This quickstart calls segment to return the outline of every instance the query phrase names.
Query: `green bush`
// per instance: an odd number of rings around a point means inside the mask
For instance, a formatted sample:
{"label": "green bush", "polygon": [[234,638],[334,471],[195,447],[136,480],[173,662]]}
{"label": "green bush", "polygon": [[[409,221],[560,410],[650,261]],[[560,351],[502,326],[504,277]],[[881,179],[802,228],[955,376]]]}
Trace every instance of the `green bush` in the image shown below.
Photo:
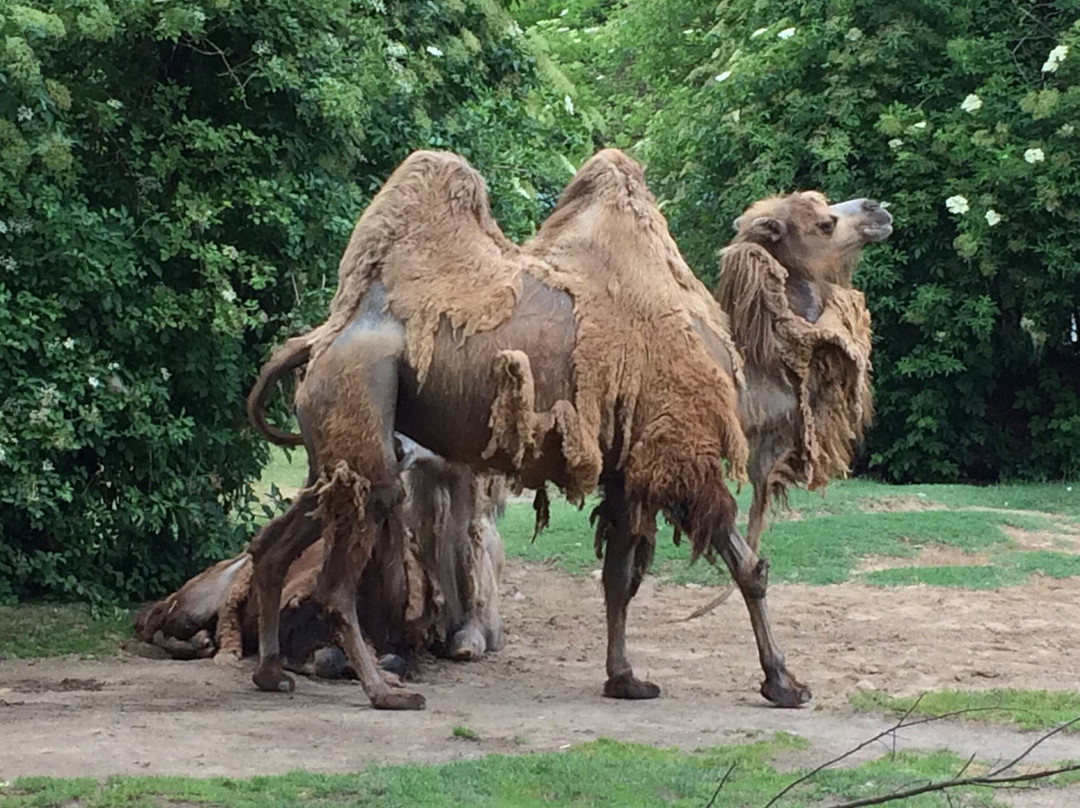
{"label": "green bush", "polygon": [[31,0],[23,5],[0,0],[0,433],[0,599],[45,595],[136,600],[155,595],[242,544],[252,530],[249,485],[266,458],[266,445],[246,428],[242,399],[269,347],[321,318],[336,282],[336,263],[355,218],[394,165],[415,147],[453,148],[467,155],[493,182],[496,214],[511,235],[526,235],[565,182],[569,166],[587,147],[587,126],[565,109],[564,94],[542,79],[515,23],[490,0],[433,4],[414,0]]}
{"label": "green bush", "polygon": [[[567,66],[589,104],[605,111],[604,131],[609,141],[633,148],[646,165],[676,238],[693,266],[710,281],[716,272],[715,252],[730,237],[730,221],[754,198],[814,186],[836,199],[868,195],[890,202],[898,227],[889,246],[870,248],[856,281],[866,292],[874,317],[877,422],[868,439],[868,467],[892,481],[1004,477],[1076,477],[1080,472],[1080,242],[1075,236],[1080,218],[1080,6],[1073,0],[1033,4],[1001,0],[902,0],[886,3],[869,0],[734,0],[720,4],[698,0],[637,0],[624,6],[576,0],[531,28]],[[519,8],[524,19],[536,19],[562,5],[551,0],[530,0]]]}

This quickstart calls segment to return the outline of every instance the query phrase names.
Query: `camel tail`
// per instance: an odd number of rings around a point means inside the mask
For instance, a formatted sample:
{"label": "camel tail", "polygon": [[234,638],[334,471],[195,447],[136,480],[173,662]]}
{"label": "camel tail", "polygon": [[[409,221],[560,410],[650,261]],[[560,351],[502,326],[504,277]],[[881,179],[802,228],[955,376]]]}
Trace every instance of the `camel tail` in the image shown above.
{"label": "camel tail", "polygon": [[279,446],[297,446],[303,443],[301,435],[287,432],[269,424],[266,419],[266,399],[279,380],[291,371],[307,363],[311,350],[311,342],[304,338],[295,338],[290,340],[264,364],[248,396],[247,409],[249,420],[258,432],[269,441]]}

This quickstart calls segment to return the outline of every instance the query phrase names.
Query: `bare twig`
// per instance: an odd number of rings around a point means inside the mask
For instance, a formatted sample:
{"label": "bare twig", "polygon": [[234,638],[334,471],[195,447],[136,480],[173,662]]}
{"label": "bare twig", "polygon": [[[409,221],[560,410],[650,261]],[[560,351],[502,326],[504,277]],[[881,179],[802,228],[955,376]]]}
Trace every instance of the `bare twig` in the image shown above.
{"label": "bare twig", "polygon": [[908,725],[904,724],[921,701],[922,697],[920,695],[895,725],[881,732],[841,755],[822,764],[803,776],[795,780],[773,797],[763,808],[769,808],[778,802],[796,786],[812,778],[825,769],[838,763],[889,734]]}
{"label": "bare twig", "polygon": [[687,622],[698,618],[708,614],[721,605],[737,590],[735,584],[730,584],[723,592],[706,605],[700,607],[684,618],[679,618],[674,622]]}
{"label": "bare twig", "polygon": [[734,761],[729,767],[723,776],[709,801],[704,808],[712,808],[720,792],[739,761]]}
{"label": "bare twig", "polygon": [[[1066,773],[1080,771],[1080,763],[1067,765],[1056,768],[1021,774],[1004,774],[1028,757],[1033,750],[1050,738],[1075,725],[1080,724],[1080,715],[1041,735],[1012,760],[982,775],[963,777],[977,757],[972,755],[953,778],[899,789],[888,794],[862,798],[852,801],[836,804],[831,808],[858,808],[901,800],[932,792],[944,792],[951,806],[948,790],[963,787],[1015,788],[1028,783]],[[919,703],[917,699],[900,720],[892,727],[865,741],[846,753],[825,763],[791,783],[768,802],[763,808],[770,808],[794,788],[820,772],[891,733],[895,736],[897,730],[954,716],[990,710],[998,710],[1002,708],[975,708],[947,713],[913,721],[907,721]]]}
{"label": "bare twig", "polygon": [[834,805],[830,808],[860,808],[909,798],[927,793],[968,786],[999,787],[1004,785],[1028,782],[1047,778],[1066,773],[1080,771],[1080,763],[1058,768],[1005,777],[977,776],[967,778],[942,781],[886,795],[864,798]]}
{"label": "bare twig", "polygon": [[1031,744],[1018,756],[1008,763],[990,772],[988,776],[994,776],[1003,773],[1023,760],[1038,746],[1051,737],[1080,722],[1080,716],[1077,717],[1058,726],[1038,738]]}

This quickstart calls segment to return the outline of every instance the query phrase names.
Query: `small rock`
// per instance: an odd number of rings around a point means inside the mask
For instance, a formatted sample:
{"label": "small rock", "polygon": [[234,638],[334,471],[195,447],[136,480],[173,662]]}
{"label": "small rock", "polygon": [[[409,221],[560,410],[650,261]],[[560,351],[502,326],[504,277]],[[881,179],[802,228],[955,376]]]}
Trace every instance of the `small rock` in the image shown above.
{"label": "small rock", "polygon": [[597,569],[590,572],[590,577],[594,580],[600,580],[602,577],[602,569]]}
{"label": "small rock", "polygon": [[515,591],[513,598],[514,600],[519,601],[525,599],[525,595],[520,591]]}
{"label": "small rock", "polygon": [[856,682],[855,689],[861,692],[868,692],[877,690],[876,686],[870,681],[863,679]]}

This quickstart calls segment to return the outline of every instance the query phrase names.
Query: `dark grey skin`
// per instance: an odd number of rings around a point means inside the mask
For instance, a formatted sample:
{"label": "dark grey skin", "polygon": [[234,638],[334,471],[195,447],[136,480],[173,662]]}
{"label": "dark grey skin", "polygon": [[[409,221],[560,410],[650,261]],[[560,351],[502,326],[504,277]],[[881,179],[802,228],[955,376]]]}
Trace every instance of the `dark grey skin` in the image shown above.
{"label": "dark grey skin", "polygon": [[[479,472],[491,470],[516,476],[525,488],[538,488],[549,482],[562,486],[569,480],[557,433],[552,432],[536,458],[527,457],[521,469],[500,452],[487,459],[482,456],[491,436],[488,421],[496,389],[490,368],[500,351],[511,349],[528,355],[535,384],[537,412],[549,411],[558,401],[573,401],[573,354],[576,326],[571,297],[526,275],[512,318],[500,327],[458,341],[444,319],[423,388],[405,359],[405,325],[386,310],[386,289],[376,282],[366,296],[355,318],[323,355],[309,366],[297,412],[312,469],[320,467],[314,451],[316,429],[340,406],[337,391],[344,374],[369,397],[370,409],[378,414],[384,480],[393,480],[400,465],[394,445],[395,430],[449,460],[467,464]],[[608,541],[602,570],[608,629],[606,696],[633,699],[657,697],[659,687],[635,677],[626,652],[625,628],[628,603],[636,592],[650,559],[652,546],[631,534],[623,476],[612,461],[619,453],[609,446],[601,479],[603,498],[601,513]],[[277,598],[289,561],[320,536],[319,522],[309,515],[316,505],[314,494],[304,493],[288,512],[269,523],[251,545],[263,607],[260,623],[260,665],[253,679],[261,689],[291,691],[294,683],[282,669],[277,651]],[[778,706],[795,707],[811,699],[810,691],[787,671],[784,656],[772,635],[767,612],[767,562],[759,558],[735,529],[710,539],[742,593],[750,615],[765,679],[760,692]],[[341,613],[346,636],[342,645],[375,708],[421,709],[424,697],[393,690],[382,681],[359,632],[354,602],[334,595],[333,569],[326,569],[325,604]],[[401,493],[391,483],[371,491],[369,518],[392,520]],[[733,361],[721,344],[697,329],[713,359],[730,374]],[[327,568],[345,560],[329,558]]]}

